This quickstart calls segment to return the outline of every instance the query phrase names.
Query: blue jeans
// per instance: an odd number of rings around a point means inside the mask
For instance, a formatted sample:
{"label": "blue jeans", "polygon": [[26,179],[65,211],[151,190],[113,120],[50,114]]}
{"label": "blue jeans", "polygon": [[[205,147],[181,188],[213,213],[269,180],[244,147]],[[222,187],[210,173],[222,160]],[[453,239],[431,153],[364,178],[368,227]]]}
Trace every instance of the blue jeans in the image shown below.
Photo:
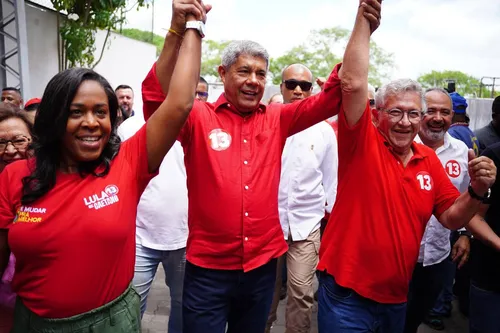
{"label": "blue jeans", "polygon": [[470,304],[469,321],[470,333],[500,333],[500,293],[481,289],[475,286],[473,282],[470,283]]}
{"label": "blue jeans", "polygon": [[450,257],[444,260],[446,266],[442,273],[442,276],[444,280],[444,285],[442,290],[432,309],[429,314],[432,316],[450,316],[452,311],[453,291],[453,287],[456,269],[456,264],[452,262]]}
{"label": "blue jeans", "polygon": [[259,333],[264,332],[273,297],[274,287],[276,282],[277,260],[273,259],[267,264],[248,272],[240,270],[219,270],[203,268],[187,262],[184,282],[183,303],[183,323],[184,333],[225,333],[227,324],[227,333]]}
{"label": "blue jeans", "polygon": [[169,318],[168,329],[168,333],[182,333],[182,297],[184,274],[186,261],[185,256],[185,248],[169,251],[164,251],[147,248],[137,243],[136,248],[136,255],[135,272],[133,280],[133,284],[141,299],[141,318],[145,311],[147,304],[147,298],[160,261],[165,271],[165,281],[170,291],[171,303],[171,310]]}
{"label": "blue jeans", "polygon": [[352,290],[341,286],[336,283],[334,277],[328,274],[320,272],[318,295],[318,325],[319,333],[348,333],[355,332],[359,333],[363,332],[392,333],[402,333],[404,329],[406,309],[406,303],[396,304],[382,304],[363,297]]}

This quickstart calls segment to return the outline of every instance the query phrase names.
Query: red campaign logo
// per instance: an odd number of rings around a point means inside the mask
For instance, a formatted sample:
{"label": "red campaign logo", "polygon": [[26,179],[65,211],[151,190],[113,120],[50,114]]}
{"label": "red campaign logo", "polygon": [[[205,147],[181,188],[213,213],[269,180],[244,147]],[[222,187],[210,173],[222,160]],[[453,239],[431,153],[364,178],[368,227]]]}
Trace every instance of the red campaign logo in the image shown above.
{"label": "red campaign logo", "polygon": [[455,160],[449,160],[445,165],[445,170],[447,173],[449,177],[456,178],[460,176],[461,172],[461,167],[459,163]]}
{"label": "red campaign logo", "polygon": [[417,174],[416,178],[419,183],[421,190],[430,191],[432,190],[433,186],[433,182],[432,178],[428,172],[422,171]]}
{"label": "red campaign logo", "polygon": [[230,147],[232,139],[230,134],[226,132],[221,129],[215,129],[210,132],[208,136],[210,145],[212,149],[217,151],[221,151],[225,150]]}

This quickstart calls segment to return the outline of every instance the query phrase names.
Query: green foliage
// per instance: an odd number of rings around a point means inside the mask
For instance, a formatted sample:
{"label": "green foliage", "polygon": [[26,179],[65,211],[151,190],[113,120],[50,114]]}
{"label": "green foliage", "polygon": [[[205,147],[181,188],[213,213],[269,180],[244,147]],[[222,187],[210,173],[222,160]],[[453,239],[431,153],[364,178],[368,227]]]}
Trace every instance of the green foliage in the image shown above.
{"label": "green foliage", "polygon": [[155,45],[157,50],[157,55],[159,55],[163,47],[164,41],[164,37],[156,34],[153,34],[150,32],[137,29],[122,29],[121,34],[129,38],[141,41]]}
{"label": "green foliage", "polygon": [[448,81],[453,80],[455,81],[456,89],[457,92],[462,95],[477,95],[479,91],[480,81],[476,78],[463,72],[446,70],[447,71],[432,71],[428,73],[421,75],[417,80],[424,88],[439,87],[447,87]]}
{"label": "green foliage", "polygon": [[[281,72],[287,66],[294,63],[301,63],[310,68],[313,74],[317,77],[328,77],[335,64],[341,61],[350,34],[349,30],[338,27],[317,30],[313,30],[310,35],[307,42],[294,47],[283,55],[277,58],[271,59],[270,71],[274,85],[281,83]],[[390,72],[394,65],[393,55],[385,51],[381,48],[372,40],[370,44],[371,49],[370,56],[369,82],[375,86],[380,86],[383,80],[388,79]]]}
{"label": "green foliage", "polygon": [[[76,66],[83,66],[92,67],[96,65],[94,57],[95,48],[95,34],[99,29],[108,31],[108,37],[110,31],[114,29],[125,20],[122,11],[126,9],[127,4],[126,0],[51,0],[51,3],[58,12],[69,15],[61,23],[60,31],[64,53],[63,60],[63,64],[64,68]],[[138,7],[144,6],[147,0],[137,0]]]}
{"label": "green foliage", "polygon": [[218,67],[221,63],[221,57],[223,51],[230,42],[231,41],[225,41],[219,42],[211,40],[204,40],[202,47],[202,60],[200,72],[202,76],[211,76],[218,77]]}

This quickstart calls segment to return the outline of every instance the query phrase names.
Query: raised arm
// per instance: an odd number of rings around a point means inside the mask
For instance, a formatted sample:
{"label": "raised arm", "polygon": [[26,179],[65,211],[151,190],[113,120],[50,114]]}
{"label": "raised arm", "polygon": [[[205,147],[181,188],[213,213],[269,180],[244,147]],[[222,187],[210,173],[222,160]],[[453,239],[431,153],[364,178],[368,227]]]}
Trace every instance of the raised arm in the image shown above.
{"label": "raised arm", "polygon": [[162,89],[162,90],[166,95],[169,91],[170,82],[177,60],[185,29],[185,25],[188,15],[192,15],[198,20],[205,21],[205,9],[200,0],[173,0],[172,5],[172,18],[170,28],[165,38],[164,45],[156,64],[156,73]]}
{"label": "raised arm", "polygon": [[[201,55],[201,38],[197,30],[192,29],[188,29],[184,34],[183,42],[179,54],[179,58],[175,66],[171,79],[165,78],[170,82],[166,99],[163,102],[158,109],[147,121],[147,141],[148,163],[149,171],[154,171],[159,167],[165,155],[174,143],[188,116],[194,101],[196,88],[199,78]],[[195,20],[194,16],[190,16],[187,20]]]}
{"label": "raised arm", "polygon": [[347,123],[351,126],[355,125],[359,120],[365,111],[367,103],[367,95],[369,60],[369,53],[370,35],[377,27],[372,22],[376,22],[380,17],[381,3],[376,0],[361,0],[353,30],[345,51],[343,60],[343,64],[339,72],[339,76],[341,80],[342,98],[342,103]]}
{"label": "raised arm", "polygon": [[179,54],[180,47],[184,37],[186,19],[188,15],[193,15],[198,20],[205,21],[207,11],[211,9],[211,5],[205,5],[199,0],[172,0],[172,18],[170,28],[165,38],[163,48],[157,61],[153,66],[152,70],[148,75],[142,86],[144,120],[148,120],[163,101],[168,92],[172,76]]}

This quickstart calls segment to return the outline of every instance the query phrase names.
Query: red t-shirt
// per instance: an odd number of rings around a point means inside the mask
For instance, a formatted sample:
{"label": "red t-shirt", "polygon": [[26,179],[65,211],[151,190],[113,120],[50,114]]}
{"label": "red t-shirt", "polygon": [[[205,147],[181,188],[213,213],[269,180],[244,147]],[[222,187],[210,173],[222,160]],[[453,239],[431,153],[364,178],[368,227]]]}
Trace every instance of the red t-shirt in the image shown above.
{"label": "red t-shirt", "polygon": [[[298,102],[286,105],[274,103],[268,106],[260,105],[258,110],[247,116],[241,116],[222,94],[215,104],[196,101],[179,138],[184,148],[189,204],[188,220],[189,234],[187,245],[187,259],[195,265],[207,268],[231,270],[235,269],[252,270],[283,254],[287,249],[279,220],[277,201],[281,164],[281,155],[287,137],[294,134],[338,113],[341,99],[340,82],[329,78],[322,92]],[[156,76],[156,68],[154,65],[142,85],[145,119],[149,117],[165,98]]]}
{"label": "red t-shirt", "polygon": [[78,174],[65,174],[58,172],[55,187],[34,203],[24,206],[20,201],[22,194],[22,179],[29,174],[35,160],[24,160],[8,165],[0,175],[0,228],[9,228],[8,239],[10,247],[16,258],[16,270],[12,287],[28,308],[40,316],[47,318],[63,318],[86,312],[110,302],[122,294],[131,282],[134,274],[135,248],[135,216],[140,197],[149,181],[155,175],[148,172],[145,125],[135,136],[122,144],[119,152],[112,162],[109,173],[104,177],[87,176],[83,178]]}
{"label": "red t-shirt", "polygon": [[343,110],[339,116],[339,146],[338,189],[336,202],[322,239],[318,269],[333,275],[339,285],[355,290],[360,295],[381,303],[402,303],[406,301],[410,279],[418,257],[420,244],[427,222],[433,213],[437,218],[452,205],[460,194],[449,180],[437,156],[433,150],[423,145],[414,143],[412,147],[414,155],[405,168],[391,151],[392,147],[372,123],[369,106],[356,126],[348,127]]}

